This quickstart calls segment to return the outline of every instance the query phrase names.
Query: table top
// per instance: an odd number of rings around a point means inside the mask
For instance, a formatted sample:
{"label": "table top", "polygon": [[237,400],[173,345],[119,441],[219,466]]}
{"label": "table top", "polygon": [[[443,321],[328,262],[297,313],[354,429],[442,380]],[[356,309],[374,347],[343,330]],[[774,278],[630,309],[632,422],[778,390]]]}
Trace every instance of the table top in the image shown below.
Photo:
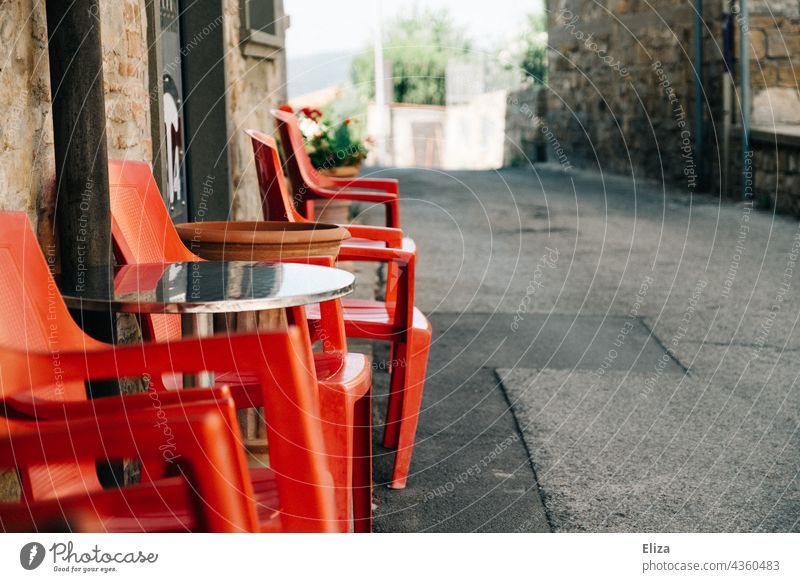
{"label": "table top", "polygon": [[197,262],[93,267],[67,275],[56,276],[56,282],[68,307],[91,310],[142,313],[222,313],[284,308],[315,303],[344,296],[354,289],[354,275],[346,271],[322,266],[291,263],[226,261]]}

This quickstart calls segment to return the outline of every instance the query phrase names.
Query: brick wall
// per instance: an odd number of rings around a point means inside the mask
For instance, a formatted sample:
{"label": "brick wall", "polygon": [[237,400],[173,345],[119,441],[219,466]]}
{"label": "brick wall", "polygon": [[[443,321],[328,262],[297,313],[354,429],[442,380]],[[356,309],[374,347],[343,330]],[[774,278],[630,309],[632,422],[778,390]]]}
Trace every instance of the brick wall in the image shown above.
{"label": "brick wall", "polygon": [[52,200],[55,186],[52,127],[50,120],[50,96],[46,22],[43,3],[30,0],[10,0],[2,3],[3,16],[0,20],[0,210],[20,210],[26,212],[35,226],[42,214],[46,222],[52,214]]}
{"label": "brick wall", "polygon": [[[38,230],[41,243],[45,247],[54,241],[52,229],[55,185],[55,170],[52,132],[46,22],[43,3],[30,0],[11,0],[3,3],[4,14],[0,22],[0,40],[2,65],[0,77],[0,210],[25,210]],[[108,145],[109,156],[150,160],[152,148],[149,132],[146,26],[143,0],[102,0],[100,14],[102,28]]]}
{"label": "brick wall", "polygon": [[152,161],[152,144],[150,132],[149,93],[149,82],[147,64],[147,28],[144,0],[100,0],[102,28],[106,116],[109,158],[123,158]]}
{"label": "brick wall", "polygon": [[754,95],[766,87],[778,87],[797,88],[798,81],[793,68],[792,59],[796,68],[800,52],[800,0],[753,0],[749,10],[749,38],[755,57],[751,59],[751,85]]}
{"label": "brick wall", "polygon": [[274,122],[269,114],[269,110],[278,106],[286,101],[284,51],[277,51],[271,59],[247,56],[239,49],[240,37],[240,0],[224,0],[226,56],[225,60],[230,147],[231,175],[233,187],[233,217],[237,220],[258,220],[262,218],[261,206],[256,176],[252,161],[253,155],[249,138],[242,132],[246,129],[255,128],[270,134],[274,132]]}

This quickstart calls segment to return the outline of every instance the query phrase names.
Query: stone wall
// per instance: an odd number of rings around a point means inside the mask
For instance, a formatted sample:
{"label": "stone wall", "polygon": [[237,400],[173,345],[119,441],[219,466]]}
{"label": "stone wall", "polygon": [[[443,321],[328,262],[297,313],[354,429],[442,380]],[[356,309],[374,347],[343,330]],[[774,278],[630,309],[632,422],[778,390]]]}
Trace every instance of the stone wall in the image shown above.
{"label": "stone wall", "polygon": [[749,40],[754,53],[750,63],[751,91],[752,95],[751,136],[753,182],[754,197],[761,206],[800,217],[800,91],[798,87],[800,72],[800,0],[760,0],[751,5],[749,17]]}
{"label": "stone wall", "polygon": [[[0,203],[0,210],[25,210],[36,227],[43,247],[47,247],[56,240],[52,232],[55,185],[55,170],[51,114],[46,21],[43,3],[30,0],[8,0],[3,3],[4,14],[0,22],[0,44],[3,48],[0,76]],[[109,156],[150,161],[152,148],[149,131],[146,25],[144,17],[144,0],[102,0],[100,7],[101,30],[103,41],[104,70],[108,147]]]}
{"label": "stone wall", "polygon": [[147,26],[144,0],[100,0],[103,46],[104,74],[108,153],[109,159],[124,158],[152,162],[152,143],[150,129]]}
{"label": "stone wall", "polygon": [[50,118],[50,95],[46,22],[43,3],[32,0],[7,0],[2,3],[3,16],[0,20],[0,210],[16,210],[25,211],[34,225],[38,224],[41,215],[45,223],[50,221],[55,180],[52,128]]}
{"label": "stone wall", "polygon": [[[0,210],[25,210],[35,225],[40,223],[39,234],[43,247],[53,241],[52,224],[55,183],[50,97],[46,22],[43,3],[32,0],[4,0],[0,27],[1,65],[0,73]],[[144,0],[100,0],[100,13],[103,48],[108,157],[152,161],[153,149],[150,132],[147,24]],[[285,101],[284,70],[284,52],[279,50],[271,60],[246,56],[238,49],[240,29],[239,0],[225,0],[226,83],[228,90],[228,129],[231,140],[231,176],[234,187],[234,217],[238,219],[259,218],[261,214],[255,174],[252,168],[252,149],[242,130],[252,126],[272,132],[274,125],[268,110]]]}
{"label": "stone wall", "polygon": [[233,207],[233,218],[237,220],[258,220],[262,218],[261,206],[256,175],[253,165],[252,145],[243,131],[249,128],[258,129],[270,134],[275,132],[275,124],[269,113],[270,108],[275,108],[286,101],[285,72],[285,53],[277,50],[271,58],[262,58],[245,55],[240,48],[240,0],[224,0],[226,54],[225,59],[229,135]]}
{"label": "stone wall", "polygon": [[749,39],[753,53],[750,67],[751,87],[755,97],[766,87],[781,87],[797,89],[798,84],[797,69],[800,52],[800,0],[755,0],[750,4],[749,15]]}
{"label": "stone wall", "polygon": [[754,151],[754,186],[756,198],[760,205],[767,208],[773,208],[778,212],[800,217],[800,126],[794,134],[787,133],[773,134],[759,131],[751,133],[751,145]]}
{"label": "stone wall", "polygon": [[[693,49],[693,15],[691,3],[684,0],[663,0],[647,3],[640,0],[612,0],[603,7],[589,0],[557,0],[550,6],[549,27],[550,56],[549,67],[548,124],[574,166],[664,180],[689,192],[706,191],[732,197],[741,197],[741,145],[736,112],[738,90],[734,96],[732,121],[731,166],[726,170],[728,189],[723,192],[720,165],[722,145],[722,100],[721,9],[719,3],[704,3],[705,30],[703,60],[705,133],[702,150],[695,148]],[[797,147],[792,137],[800,128],[800,98],[797,61],[800,50],[800,0],[754,0],[749,6],[751,125],[760,137],[753,142],[753,181],[756,198],[783,211],[800,214],[800,193],[793,167]],[[739,61],[738,27],[734,40],[734,58]],[[764,138],[765,129],[781,135],[772,140]],[[732,73],[735,84],[740,85],[738,64]]]}
{"label": "stone wall", "polygon": [[[659,0],[647,3],[639,0],[612,0],[604,5],[590,0],[556,0],[550,5],[549,24],[549,92],[547,106],[549,124],[555,137],[563,147],[570,164],[579,167],[660,179],[691,192],[700,185],[697,154],[694,150],[692,36],[693,27],[692,6],[684,0]],[[706,2],[705,18],[711,30],[706,32],[705,75],[706,123],[719,121],[721,55],[709,49],[711,35],[719,38],[720,6]],[[716,158],[716,149],[707,145],[702,151],[709,162]],[[708,181],[713,184],[718,177],[712,164],[708,164]]]}
{"label": "stone wall", "polygon": [[558,163],[565,155],[562,148],[547,139],[548,135],[552,135],[545,119],[546,114],[545,110],[547,91],[541,86],[532,84],[508,93],[506,98],[505,125],[505,134],[503,160],[503,166],[527,166],[533,163],[549,160]]}

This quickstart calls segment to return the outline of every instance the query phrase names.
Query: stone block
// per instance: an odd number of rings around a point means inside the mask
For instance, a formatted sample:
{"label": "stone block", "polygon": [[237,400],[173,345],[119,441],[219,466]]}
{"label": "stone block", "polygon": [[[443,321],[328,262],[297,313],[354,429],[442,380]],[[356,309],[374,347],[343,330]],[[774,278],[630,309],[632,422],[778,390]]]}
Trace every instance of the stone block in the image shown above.
{"label": "stone block", "polygon": [[787,150],[786,163],[785,169],[787,173],[794,174],[800,174],[800,149],[791,149]]}
{"label": "stone block", "polygon": [[800,53],[800,33],[791,33],[787,31],[775,28],[767,30],[767,56],[772,57],[783,57],[796,58]]}
{"label": "stone block", "polygon": [[765,32],[761,30],[755,30],[751,29],[749,36],[749,41],[757,59],[763,59],[767,53],[767,40]]}
{"label": "stone block", "polygon": [[782,59],[778,64],[778,85],[784,87],[793,88],[797,87],[800,76],[800,64],[796,64],[792,59]]}
{"label": "stone block", "polygon": [[753,98],[751,122],[754,125],[791,124],[800,124],[800,93],[795,89],[787,88],[771,87],[758,92]]}

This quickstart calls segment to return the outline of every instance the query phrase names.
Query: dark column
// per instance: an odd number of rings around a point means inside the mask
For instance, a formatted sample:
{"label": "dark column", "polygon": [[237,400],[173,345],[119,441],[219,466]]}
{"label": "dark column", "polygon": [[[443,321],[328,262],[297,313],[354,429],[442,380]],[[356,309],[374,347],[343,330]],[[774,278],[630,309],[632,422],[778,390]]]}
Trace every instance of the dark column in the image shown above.
{"label": "dark column", "polygon": [[[98,0],[46,0],[46,7],[57,188],[56,192],[55,223],[58,233],[62,272],[81,273],[85,268],[112,263],[108,165],[106,138],[102,50]],[[73,316],[87,333],[102,341],[112,343],[115,338],[115,316],[110,312],[73,311]],[[106,487],[121,484],[125,478],[123,464],[115,462],[98,462],[98,477]],[[108,396],[120,393],[117,381],[90,382],[86,389],[90,397]]]}
{"label": "dark column", "polygon": [[62,269],[67,270],[109,263],[111,256],[110,209],[108,194],[108,177],[101,39],[98,0],[47,0],[46,7],[49,41],[49,53],[57,185],[56,223],[58,227]]}
{"label": "dark column", "polygon": [[[49,55],[57,187],[54,213],[63,272],[79,273],[89,267],[111,263],[112,257],[110,216],[101,38],[98,0],[47,0],[46,9],[49,43]],[[87,313],[73,313],[88,334],[110,343],[114,336],[114,319],[110,313]],[[98,395],[108,390],[99,386],[91,393]]]}
{"label": "dark column", "polygon": [[184,100],[185,137],[187,177],[190,207],[189,221],[229,220],[231,193],[229,162],[227,115],[227,90],[224,73],[224,58],[225,52],[222,1],[218,0],[209,1],[181,0],[181,30],[184,53],[182,60]]}

